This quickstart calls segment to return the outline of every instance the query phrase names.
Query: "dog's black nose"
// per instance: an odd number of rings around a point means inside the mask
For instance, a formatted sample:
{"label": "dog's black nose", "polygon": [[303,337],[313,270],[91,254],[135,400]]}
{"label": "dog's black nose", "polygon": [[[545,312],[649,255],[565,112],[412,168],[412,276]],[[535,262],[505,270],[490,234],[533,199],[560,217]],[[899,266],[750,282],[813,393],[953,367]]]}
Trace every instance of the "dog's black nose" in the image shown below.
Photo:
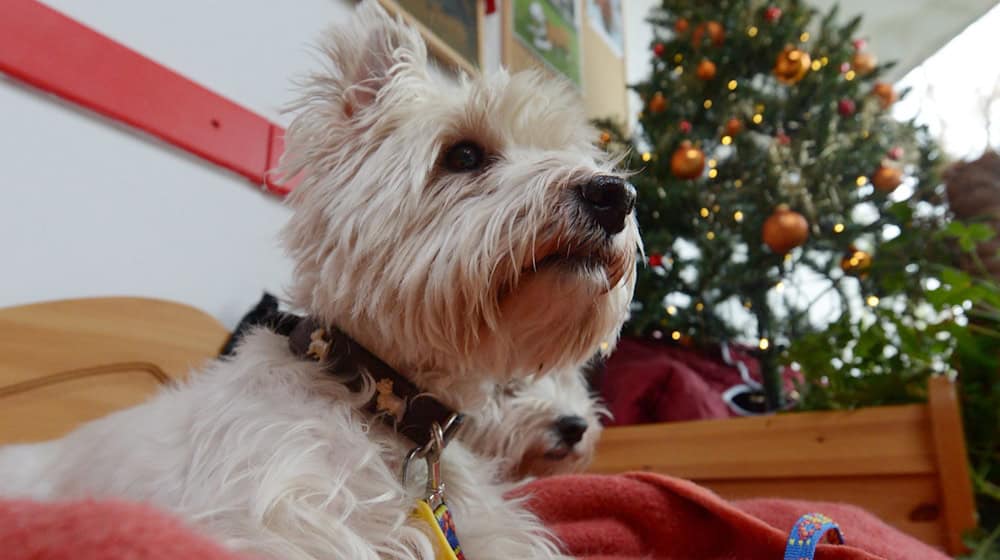
{"label": "dog's black nose", "polygon": [[634,187],[623,179],[618,177],[607,175],[598,175],[580,187],[581,196],[590,213],[598,224],[607,234],[612,235],[619,233],[625,228],[627,218],[634,208],[636,199],[636,191]]}
{"label": "dog's black nose", "polygon": [[559,416],[554,423],[555,428],[563,442],[570,446],[572,446],[581,441],[582,438],[588,427],[587,421],[582,417],[574,415]]}

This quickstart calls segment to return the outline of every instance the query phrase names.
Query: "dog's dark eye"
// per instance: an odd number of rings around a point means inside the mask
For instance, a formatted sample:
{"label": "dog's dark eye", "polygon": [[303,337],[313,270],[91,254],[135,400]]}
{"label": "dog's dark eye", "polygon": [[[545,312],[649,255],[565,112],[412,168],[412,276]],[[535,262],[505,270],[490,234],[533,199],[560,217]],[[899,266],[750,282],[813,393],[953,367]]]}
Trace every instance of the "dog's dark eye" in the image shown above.
{"label": "dog's dark eye", "polygon": [[471,141],[463,141],[449,148],[444,157],[444,164],[447,169],[454,172],[463,172],[476,170],[482,167],[485,159],[482,147]]}

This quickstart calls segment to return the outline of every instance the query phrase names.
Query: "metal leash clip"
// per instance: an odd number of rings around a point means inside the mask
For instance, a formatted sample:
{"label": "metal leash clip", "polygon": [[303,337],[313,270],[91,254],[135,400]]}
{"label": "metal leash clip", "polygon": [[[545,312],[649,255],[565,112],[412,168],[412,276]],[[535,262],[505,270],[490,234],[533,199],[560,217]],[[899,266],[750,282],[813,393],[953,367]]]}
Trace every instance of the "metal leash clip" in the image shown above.
{"label": "metal leash clip", "polygon": [[404,459],[401,471],[401,480],[405,487],[408,477],[410,463],[417,458],[425,459],[427,463],[428,476],[426,488],[427,499],[432,508],[437,507],[443,501],[444,483],[441,477],[440,457],[443,451],[457,432],[464,418],[461,414],[455,413],[448,417],[443,428],[436,422],[432,424],[430,432],[430,439],[426,444],[411,449]]}

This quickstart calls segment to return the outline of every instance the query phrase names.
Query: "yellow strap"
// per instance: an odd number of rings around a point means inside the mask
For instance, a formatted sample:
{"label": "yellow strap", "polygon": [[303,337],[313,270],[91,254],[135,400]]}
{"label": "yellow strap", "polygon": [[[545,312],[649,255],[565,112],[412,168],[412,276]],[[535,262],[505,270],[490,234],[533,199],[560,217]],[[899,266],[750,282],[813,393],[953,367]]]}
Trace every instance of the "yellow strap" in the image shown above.
{"label": "yellow strap", "polygon": [[434,514],[428,503],[424,500],[419,500],[412,514],[415,517],[425,522],[429,527],[434,537],[436,544],[437,560],[457,560],[445,535],[442,531]]}

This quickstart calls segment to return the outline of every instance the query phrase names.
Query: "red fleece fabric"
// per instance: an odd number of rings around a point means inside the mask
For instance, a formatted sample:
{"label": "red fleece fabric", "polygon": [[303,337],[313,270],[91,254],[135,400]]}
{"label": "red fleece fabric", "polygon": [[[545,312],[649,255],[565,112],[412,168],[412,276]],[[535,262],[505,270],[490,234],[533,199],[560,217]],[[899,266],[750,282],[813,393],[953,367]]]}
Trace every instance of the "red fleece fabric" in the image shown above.
{"label": "red fleece fabric", "polygon": [[[781,560],[787,535],[793,524],[804,513],[817,512],[827,514],[841,525],[847,546],[820,545],[816,560],[948,560],[944,555],[895,530],[860,509],[839,504],[801,502],[785,500],[757,500],[729,503],[707,490],[687,481],[646,473],[613,476],[589,475],[553,477],[534,481],[516,492],[528,496],[528,505],[562,541],[567,553],[583,560]],[[95,502],[43,503],[24,501],[0,501],[0,558],[10,560],[246,560],[199,535],[175,519],[148,506],[118,502]]]}
{"label": "red fleece fabric", "polygon": [[617,476],[586,475],[555,477],[535,481],[518,490],[518,494],[529,496],[529,506],[562,541],[568,554],[586,560],[622,559],[691,560],[780,560],[783,556],[787,536],[798,516],[813,512],[826,514],[841,525],[847,545],[819,545],[816,560],[947,560],[947,556],[912,538],[889,527],[873,516],[857,508],[836,504],[800,502],[785,500],[754,500],[731,504],[706,489],[686,481],[649,473],[631,473]]}
{"label": "red fleece fabric", "polygon": [[85,501],[58,503],[43,503],[27,501],[0,501],[0,557],[4,560],[231,560],[248,559],[227,551],[212,541],[195,533],[173,517],[145,505],[107,501]]}

